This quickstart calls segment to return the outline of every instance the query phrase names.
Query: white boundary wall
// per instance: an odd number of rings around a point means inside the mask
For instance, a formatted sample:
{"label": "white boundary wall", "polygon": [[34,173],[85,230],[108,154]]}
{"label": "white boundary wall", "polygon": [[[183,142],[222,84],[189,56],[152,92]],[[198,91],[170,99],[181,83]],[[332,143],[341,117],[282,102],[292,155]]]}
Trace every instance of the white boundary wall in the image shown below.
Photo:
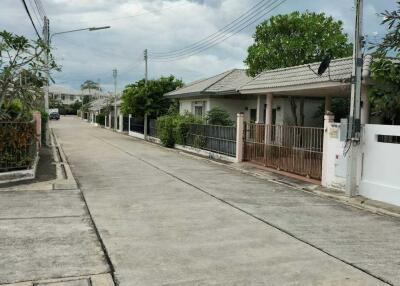
{"label": "white boundary wall", "polygon": [[400,206],[400,144],[378,142],[378,135],[400,136],[400,126],[368,124],[364,127],[361,146],[362,154],[363,167],[361,171],[361,178],[359,190],[360,195],[373,199]]}

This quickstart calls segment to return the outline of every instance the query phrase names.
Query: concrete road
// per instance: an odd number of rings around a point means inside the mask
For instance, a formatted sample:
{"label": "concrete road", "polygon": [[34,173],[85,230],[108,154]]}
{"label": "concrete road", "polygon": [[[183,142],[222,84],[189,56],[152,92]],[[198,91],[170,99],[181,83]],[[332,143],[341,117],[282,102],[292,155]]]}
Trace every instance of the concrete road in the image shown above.
{"label": "concrete road", "polygon": [[0,284],[59,278],[84,276],[109,272],[109,267],[105,260],[101,246],[96,236],[79,190],[65,190],[43,191],[39,190],[21,191],[7,191],[3,188],[0,192]]}
{"label": "concrete road", "polygon": [[380,216],[257,178],[202,160],[90,125],[77,119],[63,117],[60,121],[51,123],[71,165],[74,174],[80,185],[115,271],[115,278],[120,285],[389,285],[400,285],[400,221],[389,217]]}

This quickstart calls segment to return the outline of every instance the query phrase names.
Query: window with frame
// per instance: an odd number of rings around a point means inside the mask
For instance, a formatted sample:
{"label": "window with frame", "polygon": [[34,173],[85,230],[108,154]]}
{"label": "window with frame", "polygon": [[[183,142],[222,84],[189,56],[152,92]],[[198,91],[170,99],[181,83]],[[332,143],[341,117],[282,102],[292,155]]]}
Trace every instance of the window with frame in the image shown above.
{"label": "window with frame", "polygon": [[203,106],[196,105],[194,108],[194,113],[195,117],[200,118],[204,117],[203,116]]}

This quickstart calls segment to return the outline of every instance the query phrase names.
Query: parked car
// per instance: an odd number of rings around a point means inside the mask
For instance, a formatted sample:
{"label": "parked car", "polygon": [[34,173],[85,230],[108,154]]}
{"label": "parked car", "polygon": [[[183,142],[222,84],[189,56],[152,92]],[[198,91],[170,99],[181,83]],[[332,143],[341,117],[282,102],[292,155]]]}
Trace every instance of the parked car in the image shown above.
{"label": "parked car", "polygon": [[49,116],[50,120],[59,120],[60,118],[60,114],[57,112],[51,112]]}

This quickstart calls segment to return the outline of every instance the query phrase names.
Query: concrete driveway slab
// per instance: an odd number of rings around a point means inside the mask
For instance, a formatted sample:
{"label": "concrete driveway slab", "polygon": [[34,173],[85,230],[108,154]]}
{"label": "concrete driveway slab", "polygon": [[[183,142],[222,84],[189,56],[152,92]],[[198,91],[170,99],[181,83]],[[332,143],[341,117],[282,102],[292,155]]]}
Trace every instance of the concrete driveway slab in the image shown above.
{"label": "concrete driveway slab", "polygon": [[[399,245],[392,241],[387,242],[384,236],[390,234],[394,237],[399,233],[399,221],[344,206],[330,200],[293,190],[289,187],[269,182],[217,165],[178,154],[153,145],[102,129],[92,127],[78,119],[65,118],[52,124],[83,191],[90,210],[115,269],[115,276],[121,285],[386,285],[385,281],[398,285],[398,265],[395,257],[399,252]],[[379,254],[383,256],[380,260],[375,257]],[[380,249],[368,247],[372,245]]]}

